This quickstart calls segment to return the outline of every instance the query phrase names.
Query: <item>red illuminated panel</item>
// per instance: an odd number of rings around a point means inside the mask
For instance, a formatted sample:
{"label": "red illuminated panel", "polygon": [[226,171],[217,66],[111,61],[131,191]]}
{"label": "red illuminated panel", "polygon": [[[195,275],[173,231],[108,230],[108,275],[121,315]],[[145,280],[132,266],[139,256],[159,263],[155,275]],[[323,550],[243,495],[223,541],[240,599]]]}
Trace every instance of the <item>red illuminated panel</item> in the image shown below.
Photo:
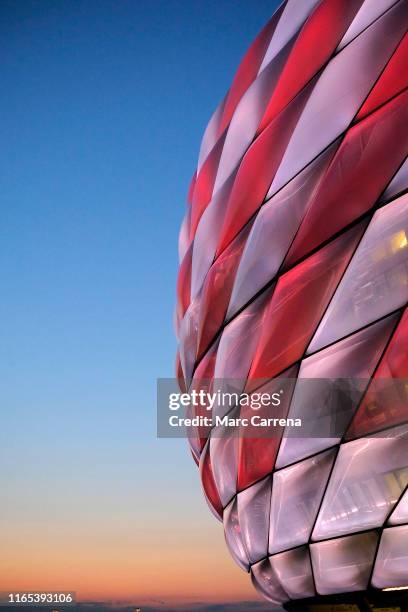
{"label": "red illuminated panel", "polygon": [[[278,425],[263,437],[255,437],[257,428],[253,427],[246,431],[242,430],[239,440],[238,479],[238,490],[242,490],[272,471],[274,466],[284,428]],[[284,387],[283,401],[278,407],[270,406],[262,406],[255,411],[249,406],[241,407],[241,417],[250,419],[255,414],[261,418],[286,418],[298,370],[297,366],[287,369],[281,377],[277,378],[257,389],[255,393],[266,393],[270,394],[278,393]]]}
{"label": "red illuminated panel", "polygon": [[186,389],[183,372],[181,364],[179,351],[177,351],[176,358],[176,375],[178,383],[182,392],[186,392]]}
{"label": "red illuminated panel", "polygon": [[271,38],[286,3],[282,5],[257,36],[245,55],[237,71],[227,96],[221,121],[219,131],[219,135],[223,132],[229,123],[237,105],[245,92],[257,76],[258,72]]}
{"label": "red illuminated panel", "polygon": [[191,278],[192,256],[192,252],[193,244],[191,244],[186,253],[180,266],[177,282],[178,315],[180,320],[182,319],[190,303]]}
{"label": "red illuminated panel", "polygon": [[215,482],[212,469],[209,448],[209,444],[207,444],[200,460],[200,472],[202,483],[206,498],[210,508],[217,517],[218,518],[222,519],[223,509]]}
{"label": "red illuminated panel", "polygon": [[303,222],[286,259],[285,265],[290,266],[320,244],[371,208],[386,186],[406,154],[406,145],[408,137],[408,92],[405,92],[355,126],[349,131],[334,157],[306,214]]}
{"label": "red illuminated panel", "polygon": [[[373,380],[368,389],[363,401],[354,418],[347,433],[347,439],[364,436],[372,432],[408,421],[408,362],[406,356],[408,344],[408,310],[406,310],[396,330],[386,351],[381,360]],[[391,379],[397,380],[394,384]],[[397,379],[407,379],[406,381]]]}
{"label": "red illuminated panel", "polygon": [[301,357],[329,302],[361,236],[365,226],[359,224],[282,276],[278,282],[266,311],[261,336],[249,375],[250,379],[271,378],[295,362]]}
{"label": "red illuminated panel", "polygon": [[198,357],[200,357],[221,327],[225,318],[236,273],[240,260],[250,229],[249,224],[237,237],[215,262],[210,269],[205,281],[201,298],[201,305],[199,321],[198,342]]}
{"label": "red illuminated panel", "polygon": [[217,253],[221,253],[261,205],[267,193],[274,174],[278,167],[292,131],[309,95],[311,88],[309,87],[292,102],[282,114],[274,120],[255,141],[244,156],[235,181],[226,209],[226,213]]}
{"label": "red illuminated panel", "polygon": [[259,126],[259,132],[263,131],[270,122],[320,69],[332,54],[361,4],[360,0],[352,0],[345,2],[341,0],[324,0],[309,17],[302,29],[285,66],[277,86]]}
{"label": "red illuminated panel", "polygon": [[[190,389],[198,391],[202,390],[208,393],[213,391],[213,379],[218,347],[218,341],[211,348],[204,356],[195,370]],[[205,444],[211,428],[204,425],[200,426],[194,428],[194,437],[193,442],[197,456],[199,456]],[[207,403],[200,403],[190,408],[188,416],[191,417],[197,416],[208,417],[212,416],[211,410],[207,410]]]}
{"label": "red illuminated panel", "polygon": [[192,203],[191,230],[191,236],[193,238],[199,221],[204,211],[211,199],[216,175],[221,154],[225,139],[225,133],[218,141],[206,159],[197,177],[194,189]]}
{"label": "red illuminated panel", "polygon": [[197,176],[197,172],[194,172],[194,173],[191,180],[190,185],[188,190],[187,201],[190,204],[192,204],[194,190]]}
{"label": "red illuminated panel", "polygon": [[356,119],[359,120],[366,115],[370,113],[385,102],[400,92],[408,86],[408,34],[406,34],[391,58],[379,79],[357,115]]}

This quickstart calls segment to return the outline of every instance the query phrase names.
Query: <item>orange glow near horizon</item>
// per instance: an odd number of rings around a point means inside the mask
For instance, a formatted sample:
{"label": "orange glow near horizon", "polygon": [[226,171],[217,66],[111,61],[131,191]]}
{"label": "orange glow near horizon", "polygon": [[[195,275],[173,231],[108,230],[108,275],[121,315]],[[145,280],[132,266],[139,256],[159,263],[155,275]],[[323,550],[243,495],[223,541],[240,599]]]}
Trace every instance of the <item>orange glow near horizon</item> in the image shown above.
{"label": "orange glow near horizon", "polygon": [[141,604],[156,603],[169,604],[200,601],[211,602],[254,600],[259,599],[252,586],[249,576],[237,567],[226,550],[221,526],[216,524],[205,530],[193,530],[166,532],[150,529],[145,532],[122,528],[105,530],[100,526],[74,533],[68,529],[54,530],[46,534],[47,529],[35,532],[27,528],[2,537],[2,558],[0,562],[0,590],[31,591],[45,590],[62,591],[72,590],[76,592],[78,601],[97,601]]}

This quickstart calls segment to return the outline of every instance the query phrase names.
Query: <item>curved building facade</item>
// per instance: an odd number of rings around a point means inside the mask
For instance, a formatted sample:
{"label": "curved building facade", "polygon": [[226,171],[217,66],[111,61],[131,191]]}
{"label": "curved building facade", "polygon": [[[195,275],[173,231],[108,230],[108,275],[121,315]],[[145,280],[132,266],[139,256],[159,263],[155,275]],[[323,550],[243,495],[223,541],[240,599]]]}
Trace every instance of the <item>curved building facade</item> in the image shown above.
{"label": "curved building facade", "polygon": [[[330,421],[330,400],[322,412],[300,384],[306,379],[363,380],[353,394],[353,406],[338,425],[335,436],[287,437],[283,426],[269,437],[217,435],[214,428],[197,427],[189,436],[192,453],[199,467],[205,496],[214,515],[223,522],[226,542],[234,559],[250,576],[257,590],[276,605],[311,598],[408,586],[408,258],[408,90],[408,0],[288,0],[281,5],[248,49],[226,94],[204,132],[196,170],[188,193],[188,206],[179,239],[180,261],[176,323],[179,341],[177,373],[182,388],[208,389],[226,380],[242,381],[242,389],[252,392],[258,381],[272,391],[287,385],[279,416],[298,416],[305,421],[319,415]],[[233,414],[242,415],[244,408],[236,407]]]}

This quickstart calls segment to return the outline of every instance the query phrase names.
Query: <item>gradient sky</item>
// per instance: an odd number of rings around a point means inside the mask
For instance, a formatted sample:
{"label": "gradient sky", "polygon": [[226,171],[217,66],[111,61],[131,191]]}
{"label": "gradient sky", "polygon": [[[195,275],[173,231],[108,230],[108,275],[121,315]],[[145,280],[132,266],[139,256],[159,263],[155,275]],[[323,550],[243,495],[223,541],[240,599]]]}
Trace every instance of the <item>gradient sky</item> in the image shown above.
{"label": "gradient sky", "polygon": [[0,344],[1,373],[0,482],[0,589],[74,589],[82,600],[110,600],[176,604],[180,602],[258,600],[247,576],[234,564],[225,548],[222,531],[203,501],[196,468],[183,440],[157,440],[155,436],[155,388],[157,376],[172,376],[176,345],[172,324],[177,266],[177,233],[185,207],[185,194],[195,166],[201,136],[210,115],[227,88],[243,52],[276,7],[274,0],[37,0],[2,0],[0,9],[1,103],[0,124],[1,135]]}

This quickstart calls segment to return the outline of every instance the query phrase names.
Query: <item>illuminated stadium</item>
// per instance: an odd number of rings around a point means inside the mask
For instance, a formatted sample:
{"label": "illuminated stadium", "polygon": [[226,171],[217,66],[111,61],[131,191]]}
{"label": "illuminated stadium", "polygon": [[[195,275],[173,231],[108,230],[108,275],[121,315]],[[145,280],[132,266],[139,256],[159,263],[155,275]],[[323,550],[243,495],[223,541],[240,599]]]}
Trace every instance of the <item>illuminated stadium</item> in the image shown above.
{"label": "illuminated stadium", "polygon": [[[408,276],[408,163],[406,159],[408,136],[408,2],[404,0],[288,0],[281,5],[248,49],[226,94],[205,128],[179,239],[180,265],[177,290],[176,324],[179,341],[177,375],[182,389],[213,388],[231,379],[249,394],[260,387],[272,393],[285,386],[285,398],[274,418],[333,419],[327,396],[311,402],[311,380],[358,380],[352,399],[334,435],[287,436],[283,426],[269,436],[220,435],[212,428],[197,426],[189,438],[192,454],[199,467],[205,497],[214,515],[223,522],[227,545],[235,561],[250,574],[255,588],[275,606],[309,605],[318,602],[358,602],[370,597],[381,603],[408,585]],[[232,414],[241,418],[246,409],[237,405]]]}

